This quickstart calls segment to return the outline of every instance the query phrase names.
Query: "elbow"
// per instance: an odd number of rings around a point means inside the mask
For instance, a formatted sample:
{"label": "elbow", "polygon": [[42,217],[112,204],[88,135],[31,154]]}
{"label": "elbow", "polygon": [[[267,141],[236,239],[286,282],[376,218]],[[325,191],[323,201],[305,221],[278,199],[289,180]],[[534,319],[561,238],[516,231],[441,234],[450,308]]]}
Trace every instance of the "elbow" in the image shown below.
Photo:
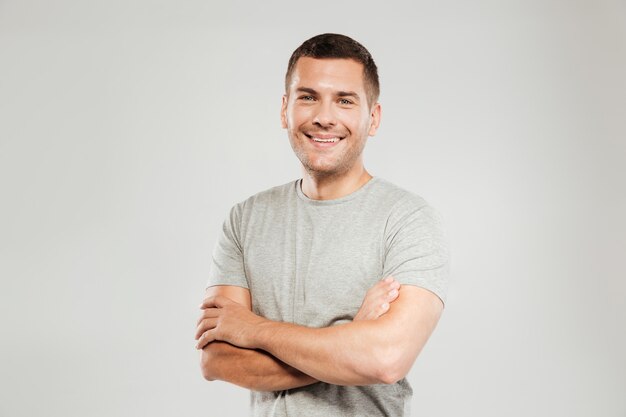
{"label": "elbow", "polygon": [[405,377],[409,373],[411,363],[408,364],[406,359],[398,349],[391,349],[387,349],[386,352],[377,358],[376,362],[375,379],[377,383],[390,385],[396,383]]}
{"label": "elbow", "polygon": [[405,377],[407,375],[404,373],[388,369],[384,369],[379,372],[377,379],[379,383],[384,384],[391,385],[396,383]]}
{"label": "elbow", "polygon": [[213,375],[211,371],[204,367],[202,367],[201,370],[202,375],[205,380],[208,381],[213,381],[216,379]]}
{"label": "elbow", "polygon": [[200,363],[200,368],[203,378],[208,381],[213,381],[217,379],[215,372],[214,365],[213,367],[214,362],[213,357],[211,346],[209,345],[202,349]]}

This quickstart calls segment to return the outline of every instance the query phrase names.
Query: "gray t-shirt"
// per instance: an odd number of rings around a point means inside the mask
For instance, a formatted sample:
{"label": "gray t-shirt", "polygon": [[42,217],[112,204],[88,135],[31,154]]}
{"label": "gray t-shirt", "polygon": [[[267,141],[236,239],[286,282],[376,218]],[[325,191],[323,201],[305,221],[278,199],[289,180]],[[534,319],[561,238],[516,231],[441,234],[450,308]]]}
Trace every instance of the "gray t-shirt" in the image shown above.
{"label": "gray t-shirt", "polygon": [[[214,251],[207,286],[230,285],[248,288],[251,292],[253,312],[269,319],[313,327],[325,327],[351,321],[358,310],[367,290],[384,277],[392,275],[402,284],[419,286],[431,291],[445,302],[448,273],[448,252],[438,215],[423,199],[376,176],[355,192],[335,200],[311,200],[303,194],[299,180],[261,192],[234,206],[225,222]],[[321,382],[301,388],[275,392],[251,392],[252,414],[256,416],[408,416],[412,389],[405,378],[397,383],[389,385],[341,386]]]}

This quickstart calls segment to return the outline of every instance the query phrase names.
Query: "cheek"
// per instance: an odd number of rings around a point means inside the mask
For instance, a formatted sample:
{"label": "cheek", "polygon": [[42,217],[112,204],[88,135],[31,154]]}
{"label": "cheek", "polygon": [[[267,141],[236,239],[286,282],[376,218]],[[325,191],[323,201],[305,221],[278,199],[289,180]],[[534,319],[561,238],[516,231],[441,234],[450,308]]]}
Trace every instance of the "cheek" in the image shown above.
{"label": "cheek", "polygon": [[346,124],[346,127],[352,132],[356,134],[360,134],[367,133],[369,130],[369,125],[366,120],[361,119],[359,120],[352,120],[350,124]]}
{"label": "cheek", "polygon": [[298,109],[291,108],[286,114],[286,120],[287,124],[291,127],[297,126],[303,118],[302,114],[302,110]]}
{"label": "cheek", "polygon": [[369,114],[367,114],[363,116],[362,121],[363,130],[369,135],[370,129],[371,131],[373,119],[371,118]]}
{"label": "cheek", "polygon": [[367,112],[355,111],[346,111],[338,113],[338,119],[341,123],[352,131],[358,131],[369,130],[370,124],[369,115]]}

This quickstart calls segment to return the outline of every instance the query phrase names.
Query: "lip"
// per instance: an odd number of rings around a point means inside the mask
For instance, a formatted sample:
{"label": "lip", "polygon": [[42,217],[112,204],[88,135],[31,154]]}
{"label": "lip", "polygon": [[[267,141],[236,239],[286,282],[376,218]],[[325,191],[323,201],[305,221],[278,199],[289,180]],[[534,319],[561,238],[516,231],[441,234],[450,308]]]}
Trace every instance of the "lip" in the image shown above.
{"label": "lip", "polygon": [[[322,149],[327,149],[332,148],[338,145],[338,144],[345,138],[341,136],[336,134],[330,134],[326,133],[322,134],[312,133],[314,134],[305,133],[305,135],[309,140],[309,141],[315,148]],[[327,140],[336,138],[339,140],[334,141],[324,142],[320,142],[313,139]]]}
{"label": "lip", "polygon": [[310,138],[314,138],[313,137],[324,140],[336,138],[341,139],[339,140],[343,139],[343,135],[336,133],[323,133],[309,132],[305,132],[305,135]]}

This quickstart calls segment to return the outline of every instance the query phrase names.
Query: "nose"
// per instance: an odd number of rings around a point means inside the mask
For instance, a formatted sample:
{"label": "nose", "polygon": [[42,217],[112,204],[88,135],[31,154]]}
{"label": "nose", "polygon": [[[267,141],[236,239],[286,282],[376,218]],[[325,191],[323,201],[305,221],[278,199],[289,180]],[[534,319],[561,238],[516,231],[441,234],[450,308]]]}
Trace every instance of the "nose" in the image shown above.
{"label": "nose", "polygon": [[325,102],[320,102],[316,109],[316,112],[313,119],[313,124],[324,128],[329,127],[335,126],[336,122],[334,111],[331,103]]}

